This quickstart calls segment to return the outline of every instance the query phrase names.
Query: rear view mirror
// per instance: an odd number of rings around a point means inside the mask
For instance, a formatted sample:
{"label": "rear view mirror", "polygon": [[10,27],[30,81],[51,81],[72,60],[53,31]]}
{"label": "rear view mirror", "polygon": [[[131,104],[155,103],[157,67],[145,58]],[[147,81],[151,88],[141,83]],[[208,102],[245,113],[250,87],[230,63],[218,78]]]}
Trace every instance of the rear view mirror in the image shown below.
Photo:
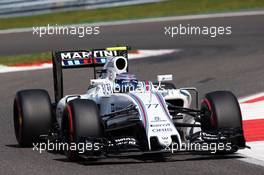
{"label": "rear view mirror", "polygon": [[157,78],[158,83],[159,82],[172,81],[173,79],[173,75],[172,74],[168,74],[166,75],[158,75]]}

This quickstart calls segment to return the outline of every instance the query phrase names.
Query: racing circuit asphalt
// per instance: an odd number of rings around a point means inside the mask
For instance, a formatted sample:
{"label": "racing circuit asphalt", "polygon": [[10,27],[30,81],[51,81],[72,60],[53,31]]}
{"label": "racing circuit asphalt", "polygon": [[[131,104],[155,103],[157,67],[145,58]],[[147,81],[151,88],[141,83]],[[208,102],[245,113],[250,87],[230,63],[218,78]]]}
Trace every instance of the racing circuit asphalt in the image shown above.
{"label": "racing circuit asphalt", "polygon": [[[175,85],[179,87],[188,86],[195,86],[201,91],[200,98],[208,91],[227,89],[232,91],[240,97],[263,91],[264,87],[264,31],[264,15],[237,17],[176,21],[159,22],[140,24],[109,26],[101,27],[101,36],[82,38],[57,36],[53,37],[37,38],[30,33],[0,34],[0,54],[8,54],[27,53],[52,50],[111,46],[117,44],[127,44],[140,49],[169,49],[177,48],[183,51],[168,55],[132,61],[130,63],[130,71],[136,73],[140,79],[146,79],[155,80],[156,74],[173,73]],[[0,93],[1,97],[0,114],[0,174],[37,174],[41,175],[48,174],[87,174],[92,175],[107,174],[153,174],[215,174],[219,175],[226,174],[264,174],[264,167],[259,166],[238,160],[238,157],[244,159],[243,155],[237,154],[225,157],[221,156],[195,155],[184,154],[174,156],[165,162],[144,162],[130,158],[124,159],[107,159],[91,164],[87,162],[71,163],[64,156],[47,152],[40,154],[29,148],[19,148],[16,142],[13,129],[12,114],[12,103],[16,91],[27,88],[43,88],[48,90],[53,97],[52,76],[51,69],[43,70],[23,72],[0,74]],[[164,35],[164,26],[181,24],[214,26],[215,25],[232,26],[232,35],[213,38],[202,36],[183,36],[175,38],[169,38]],[[80,93],[85,90],[93,72],[83,69],[78,71],[74,70],[66,71],[65,81],[66,93]]]}

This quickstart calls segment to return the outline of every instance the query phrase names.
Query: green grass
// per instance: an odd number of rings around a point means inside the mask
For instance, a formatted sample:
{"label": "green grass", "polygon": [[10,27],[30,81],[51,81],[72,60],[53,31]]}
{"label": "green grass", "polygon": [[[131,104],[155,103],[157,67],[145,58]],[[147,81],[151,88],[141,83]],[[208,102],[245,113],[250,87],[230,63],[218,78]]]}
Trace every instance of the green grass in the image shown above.
{"label": "green grass", "polygon": [[32,54],[22,55],[4,56],[0,56],[0,64],[5,65],[12,66],[17,64],[26,63],[34,63],[50,61],[51,59],[51,53],[47,53],[47,52],[45,53]]}
{"label": "green grass", "polygon": [[[82,10],[56,13],[33,16],[9,18],[5,19],[0,19],[0,29],[18,28],[25,27],[40,26],[44,26],[48,24],[52,25],[59,24],[72,24],[93,22],[106,21],[118,20],[133,19],[153,17],[180,15],[206,13],[229,11],[240,10],[254,9],[259,8],[264,8],[264,0],[199,0],[171,0],[162,2],[149,4],[120,7],[110,8],[91,10]],[[19,55],[9,56],[0,56],[0,64],[9,65],[13,65],[23,63],[32,63],[42,61],[47,61],[51,59],[51,53],[40,53],[38,54]]]}
{"label": "green grass", "polygon": [[44,26],[48,24],[52,25],[59,24],[71,24],[92,22],[117,20],[132,19],[151,17],[156,17],[178,15],[205,13],[226,11],[257,8],[264,8],[264,0],[198,0],[170,0],[162,2],[149,4],[120,7],[100,9],[90,10],[82,10],[56,13],[40,15],[24,17],[17,17],[4,19],[0,19],[0,29],[16,28],[38,26]]}

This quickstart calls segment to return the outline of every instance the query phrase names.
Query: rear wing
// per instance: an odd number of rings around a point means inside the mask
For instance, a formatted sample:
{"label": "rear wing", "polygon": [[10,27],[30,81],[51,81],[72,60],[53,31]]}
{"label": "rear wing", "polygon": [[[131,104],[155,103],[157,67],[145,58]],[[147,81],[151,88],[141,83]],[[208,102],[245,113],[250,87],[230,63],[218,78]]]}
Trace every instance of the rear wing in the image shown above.
{"label": "rear wing", "polygon": [[130,50],[130,47],[126,46],[122,46],[124,47],[111,47],[103,49],[80,50],[64,51],[58,51],[52,52],[53,74],[54,84],[54,88],[55,102],[58,103],[59,101],[63,96],[63,69],[80,68],[85,68],[89,67],[94,69],[94,78],[96,78],[97,71],[96,68],[99,67],[103,67],[107,60],[108,59],[112,57],[121,56],[125,57],[127,60],[128,56],[128,50]]}

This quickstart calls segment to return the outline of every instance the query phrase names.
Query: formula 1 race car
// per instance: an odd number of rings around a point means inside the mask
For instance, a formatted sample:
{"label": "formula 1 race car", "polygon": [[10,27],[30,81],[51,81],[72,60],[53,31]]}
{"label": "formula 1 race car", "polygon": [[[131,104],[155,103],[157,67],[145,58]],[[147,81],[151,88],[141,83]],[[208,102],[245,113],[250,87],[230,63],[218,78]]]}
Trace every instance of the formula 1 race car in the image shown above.
{"label": "formula 1 race car", "polygon": [[[51,103],[49,95],[47,91],[39,89],[24,90],[17,92],[14,102],[14,120],[15,134],[18,142],[22,147],[33,146],[42,141],[70,146],[75,145],[75,149],[62,149],[70,160],[76,160],[80,157],[97,157],[114,155],[116,156],[128,153],[140,153],[144,154],[151,153],[166,153],[176,151],[183,151],[183,146],[188,151],[205,151],[217,153],[227,154],[235,152],[246,147],[243,131],[241,112],[237,98],[229,91],[218,91],[207,93],[198,108],[198,91],[194,88],[176,88],[174,84],[167,82],[172,80],[172,75],[158,75],[157,82],[145,81],[139,81],[135,75],[128,72],[128,53],[129,47],[114,47],[103,49],[52,52],[55,103]],[[90,67],[94,69],[94,79],[91,79],[88,89],[84,94],[63,95],[63,69],[84,68]],[[86,145],[84,152],[77,149],[80,144]],[[203,146],[198,149],[189,149],[192,144]]]}

